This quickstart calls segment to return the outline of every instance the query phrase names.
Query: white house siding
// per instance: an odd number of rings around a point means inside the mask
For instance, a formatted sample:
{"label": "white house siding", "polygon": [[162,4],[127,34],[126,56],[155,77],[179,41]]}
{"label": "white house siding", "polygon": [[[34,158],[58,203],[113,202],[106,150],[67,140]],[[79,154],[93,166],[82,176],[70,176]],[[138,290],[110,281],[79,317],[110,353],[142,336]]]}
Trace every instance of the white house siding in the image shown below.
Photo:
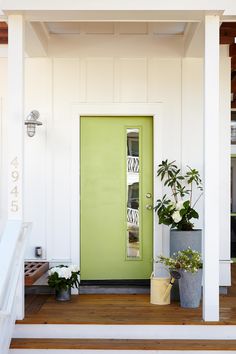
{"label": "white house siding", "polygon": [[[202,172],[203,158],[203,62],[201,58],[182,58],[183,42],[181,37],[163,37],[147,34],[144,24],[136,30],[142,34],[129,35],[130,27],[120,23],[119,28],[108,26],[100,30],[106,34],[94,35],[90,27],[90,33],[79,36],[51,36],[49,47],[49,58],[26,58],[26,114],[33,109],[39,109],[43,126],[38,128],[35,138],[25,138],[25,220],[34,222],[26,255],[27,259],[34,259],[34,246],[43,246],[43,257],[53,262],[65,262],[73,260],[71,245],[71,239],[75,237],[72,223],[72,200],[76,192],[73,188],[71,172],[75,163],[72,157],[72,138],[74,126],[72,111],[73,104],[84,103],[90,104],[99,103],[162,103],[162,142],[163,158],[175,159],[179,163],[196,167]],[[222,211],[221,255],[221,259],[229,259],[229,232],[228,215]],[[229,58],[223,57],[221,81],[228,83]],[[164,231],[163,250],[167,254],[169,245],[167,227]],[[0,79],[0,95],[4,99],[6,76]],[[0,72],[4,71],[5,60],[0,61]],[[224,205],[230,200],[226,194]],[[195,226],[202,227],[202,219]],[[223,113],[227,111],[223,100]],[[202,215],[202,207],[200,202],[199,209]]]}
{"label": "white house siding", "polygon": [[7,60],[4,58],[0,58],[0,232],[2,232],[4,228],[7,215],[7,198],[6,200],[7,195],[6,191],[7,187],[7,182],[3,175],[6,152],[4,148],[6,145],[6,137],[4,133],[5,129],[6,106],[6,93],[7,71]]}

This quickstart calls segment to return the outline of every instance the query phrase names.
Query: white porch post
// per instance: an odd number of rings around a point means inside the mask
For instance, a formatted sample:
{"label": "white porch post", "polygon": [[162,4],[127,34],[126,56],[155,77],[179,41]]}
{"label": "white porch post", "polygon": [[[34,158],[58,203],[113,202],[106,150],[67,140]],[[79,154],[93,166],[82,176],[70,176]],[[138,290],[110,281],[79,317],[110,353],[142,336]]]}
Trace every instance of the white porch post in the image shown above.
{"label": "white porch post", "polygon": [[22,15],[10,15],[8,18],[8,106],[7,129],[8,164],[8,219],[14,219],[23,220],[23,187],[22,183],[23,177],[23,134],[24,97],[24,21]]}
{"label": "white porch post", "polygon": [[220,233],[219,212],[220,206],[219,191],[220,185],[219,180],[220,176],[219,163],[219,74],[219,16],[205,16],[205,54],[204,77],[204,106],[205,110],[204,125],[204,179],[205,183],[204,192],[204,230],[203,253],[204,264],[203,289],[203,319],[206,321],[219,321],[219,239]]}
{"label": "white porch post", "polygon": [[[8,105],[7,128],[7,146],[8,156],[7,160],[8,166],[8,219],[15,220],[21,220],[23,223],[23,160],[24,108],[24,20],[22,15],[10,15],[8,18]],[[24,274],[23,263],[18,283],[17,300],[17,319],[24,319]]]}

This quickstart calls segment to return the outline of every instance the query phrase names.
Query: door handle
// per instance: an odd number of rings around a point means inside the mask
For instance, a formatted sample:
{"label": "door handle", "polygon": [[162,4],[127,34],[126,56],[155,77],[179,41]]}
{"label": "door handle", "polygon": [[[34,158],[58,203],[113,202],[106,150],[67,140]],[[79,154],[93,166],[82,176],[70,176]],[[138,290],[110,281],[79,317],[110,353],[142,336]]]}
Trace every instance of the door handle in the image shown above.
{"label": "door handle", "polygon": [[153,209],[152,205],[148,204],[144,207],[148,210],[152,210]]}

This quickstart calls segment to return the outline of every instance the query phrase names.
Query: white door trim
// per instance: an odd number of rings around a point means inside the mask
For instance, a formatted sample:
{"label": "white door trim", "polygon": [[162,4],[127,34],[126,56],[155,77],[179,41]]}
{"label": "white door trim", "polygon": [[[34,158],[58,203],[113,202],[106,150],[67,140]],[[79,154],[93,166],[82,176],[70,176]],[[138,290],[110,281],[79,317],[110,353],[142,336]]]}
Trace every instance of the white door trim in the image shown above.
{"label": "white door trim", "polygon": [[[154,193],[153,200],[154,203],[162,194],[162,186],[156,177],[157,166],[162,159],[162,131],[161,126],[162,121],[161,117],[162,115],[161,111],[162,105],[161,103],[110,103],[104,104],[74,103],[72,106],[72,115],[73,119],[72,128],[72,142],[71,165],[71,249],[71,260],[73,263],[80,264],[80,116],[153,116],[153,168],[154,180],[153,193]],[[161,254],[163,250],[162,235],[162,226],[158,224],[156,215],[153,216],[153,258],[155,258],[157,254]]]}

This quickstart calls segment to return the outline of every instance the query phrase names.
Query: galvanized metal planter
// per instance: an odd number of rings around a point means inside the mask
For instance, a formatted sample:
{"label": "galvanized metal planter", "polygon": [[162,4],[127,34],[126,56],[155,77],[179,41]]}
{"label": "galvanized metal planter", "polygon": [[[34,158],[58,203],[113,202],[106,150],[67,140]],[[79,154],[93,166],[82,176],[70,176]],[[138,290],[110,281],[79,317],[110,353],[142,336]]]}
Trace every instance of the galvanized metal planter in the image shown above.
{"label": "galvanized metal planter", "polygon": [[65,290],[66,289],[62,289],[58,291],[57,290],[55,295],[57,301],[67,301],[71,300],[71,288],[69,287]]}
{"label": "galvanized metal planter", "polygon": [[202,273],[202,269],[200,269],[195,273],[187,272],[183,270],[179,270],[181,277],[179,280],[179,287],[180,301],[181,307],[188,308],[195,308],[199,307],[201,298],[201,293]]}
{"label": "galvanized metal planter", "polygon": [[[170,231],[170,256],[179,251],[183,251],[189,247],[193,250],[197,251],[201,253],[202,247],[202,230],[198,229],[190,231],[180,231],[174,229]],[[178,301],[180,300],[179,288],[178,284],[180,283],[177,280],[172,288],[171,295],[171,300]]]}
{"label": "galvanized metal planter", "polygon": [[198,229],[190,231],[188,231],[170,230],[170,256],[179,251],[185,250],[189,247],[193,250],[197,251],[201,253],[202,245],[202,230]]}

